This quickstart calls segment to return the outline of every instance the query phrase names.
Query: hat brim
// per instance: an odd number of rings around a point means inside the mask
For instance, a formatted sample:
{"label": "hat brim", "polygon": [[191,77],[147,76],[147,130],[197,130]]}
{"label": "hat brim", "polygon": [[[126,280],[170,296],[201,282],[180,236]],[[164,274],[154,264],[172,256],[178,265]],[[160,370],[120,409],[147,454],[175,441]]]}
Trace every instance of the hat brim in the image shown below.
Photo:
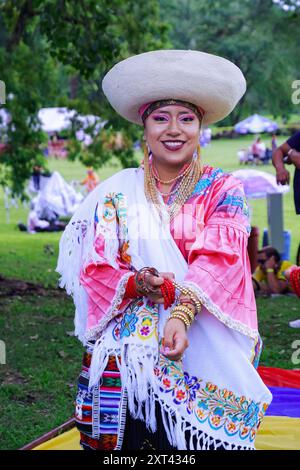
{"label": "hat brim", "polygon": [[120,62],[113,67],[105,76],[102,83],[103,92],[116,112],[129,121],[140,125],[144,124],[138,111],[143,104],[166,99],[176,99],[189,102],[204,110],[203,124],[212,124],[225,118],[235,107],[246,91],[246,81],[240,69],[230,61],[218,56],[198,51],[187,50],[158,50],[136,55]]}

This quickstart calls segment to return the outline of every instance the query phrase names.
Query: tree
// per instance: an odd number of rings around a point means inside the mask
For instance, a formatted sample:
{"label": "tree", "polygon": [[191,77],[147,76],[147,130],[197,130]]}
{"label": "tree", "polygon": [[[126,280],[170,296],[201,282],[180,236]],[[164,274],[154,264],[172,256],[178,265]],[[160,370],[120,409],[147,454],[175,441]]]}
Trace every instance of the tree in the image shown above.
{"label": "tree", "polygon": [[[244,114],[256,111],[269,112],[276,116],[282,116],[286,117],[294,110],[291,100],[291,82],[297,78],[297,60],[300,41],[299,8],[285,10],[279,5],[270,0],[228,0],[224,1],[212,0],[208,2],[204,0],[160,0],[161,10],[171,23],[170,38],[176,48],[196,49],[223,56],[231,60],[242,69],[246,77],[248,90],[241,103],[227,119],[221,124],[234,123]],[[297,3],[295,1],[285,3]]]}
{"label": "tree", "polygon": [[[167,26],[161,21],[157,1],[137,2],[133,0],[80,0],[76,2],[69,0],[8,0],[0,4],[0,52],[1,80],[5,81],[8,98],[6,106],[12,118],[5,137],[7,145],[5,152],[1,155],[2,171],[1,184],[10,180],[14,194],[23,194],[25,182],[30,174],[33,165],[44,161],[42,150],[43,136],[37,116],[38,110],[43,106],[52,106],[62,102],[81,113],[95,114],[106,120],[106,130],[103,134],[107,141],[99,136],[88,150],[83,150],[73,141],[72,157],[100,166],[115,152],[124,166],[132,163],[134,158],[132,145],[139,134],[135,128],[117,117],[104,99],[101,89],[101,81],[103,76],[110,67],[120,60],[134,54],[161,47],[166,43]],[[123,147],[108,147],[117,130],[122,136]],[[72,85],[71,95],[67,86],[70,77]]]}

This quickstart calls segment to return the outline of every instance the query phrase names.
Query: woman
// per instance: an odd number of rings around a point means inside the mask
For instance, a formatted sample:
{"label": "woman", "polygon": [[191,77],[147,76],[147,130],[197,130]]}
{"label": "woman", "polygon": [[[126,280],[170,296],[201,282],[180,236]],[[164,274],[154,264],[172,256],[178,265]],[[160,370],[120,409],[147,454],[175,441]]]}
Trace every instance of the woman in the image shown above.
{"label": "woman", "polygon": [[241,182],[217,169],[201,165],[199,143],[200,125],[218,121],[230,113],[245,91],[245,80],[240,70],[228,60],[202,52],[165,50],[151,52],[132,57],[115,65],[103,80],[104,93],[117,112],[130,121],[144,126],[145,152],[143,168],[123,170],[102,183],[88,198],[72,219],[61,241],[58,270],[62,275],[61,283],[74,297],[76,308],[75,325],[77,334],[87,347],[76,400],[76,419],[83,448],[104,450],[169,449],[253,449],[256,433],[272,396],[255,370],[260,348],[255,302],[247,250],[247,242],[249,231],[248,210]]}

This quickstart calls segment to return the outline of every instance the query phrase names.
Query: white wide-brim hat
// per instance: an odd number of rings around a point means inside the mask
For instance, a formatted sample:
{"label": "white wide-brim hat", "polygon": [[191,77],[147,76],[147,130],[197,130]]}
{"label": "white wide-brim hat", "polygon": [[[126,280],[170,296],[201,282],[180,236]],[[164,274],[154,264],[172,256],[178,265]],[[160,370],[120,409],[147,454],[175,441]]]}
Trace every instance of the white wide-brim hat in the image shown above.
{"label": "white wide-brim hat", "polygon": [[163,100],[173,99],[191,103],[204,110],[203,124],[211,124],[225,118],[234,108],[246,91],[246,81],[240,69],[230,61],[218,56],[198,51],[188,50],[157,50],[133,56],[116,64],[105,76],[102,83],[103,92],[116,112],[129,121],[138,124],[144,124],[138,110],[147,103]]}

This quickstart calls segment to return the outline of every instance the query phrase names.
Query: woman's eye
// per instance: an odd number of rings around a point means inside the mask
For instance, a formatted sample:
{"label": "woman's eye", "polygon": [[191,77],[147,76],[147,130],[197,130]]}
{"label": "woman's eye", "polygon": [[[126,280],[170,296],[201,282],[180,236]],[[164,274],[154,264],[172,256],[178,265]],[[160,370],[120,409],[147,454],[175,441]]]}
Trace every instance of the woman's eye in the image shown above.
{"label": "woman's eye", "polygon": [[162,122],[167,120],[167,117],[166,116],[156,115],[157,116],[153,116],[153,118],[155,121]]}
{"label": "woman's eye", "polygon": [[185,117],[181,119],[182,121],[187,122],[192,122],[194,119],[194,117],[190,116],[186,117]]}

